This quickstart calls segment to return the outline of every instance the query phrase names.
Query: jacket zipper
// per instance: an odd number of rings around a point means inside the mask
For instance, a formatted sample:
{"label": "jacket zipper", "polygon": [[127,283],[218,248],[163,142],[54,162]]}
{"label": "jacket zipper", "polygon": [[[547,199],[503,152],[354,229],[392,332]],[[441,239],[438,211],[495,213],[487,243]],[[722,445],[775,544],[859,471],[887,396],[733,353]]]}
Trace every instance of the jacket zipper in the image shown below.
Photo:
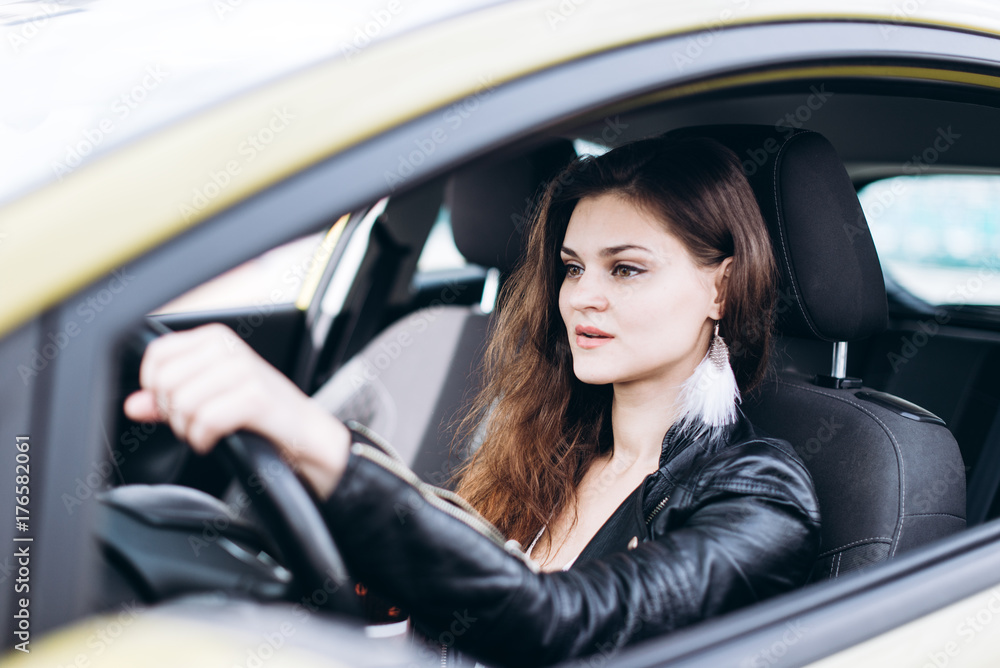
{"label": "jacket zipper", "polygon": [[668,495],[662,499],[646,517],[646,522],[647,526],[651,523],[652,519],[665,507],[671,497]]}
{"label": "jacket zipper", "polygon": [[447,660],[448,650],[448,646],[442,643],[441,648],[441,662],[440,664],[441,668],[447,668],[448,661]]}

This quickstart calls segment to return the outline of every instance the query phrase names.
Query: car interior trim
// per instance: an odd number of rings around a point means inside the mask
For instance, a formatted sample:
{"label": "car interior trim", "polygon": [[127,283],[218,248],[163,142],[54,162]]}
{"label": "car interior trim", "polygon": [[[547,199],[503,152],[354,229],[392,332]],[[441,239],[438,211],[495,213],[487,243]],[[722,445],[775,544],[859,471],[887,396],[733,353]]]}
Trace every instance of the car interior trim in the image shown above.
{"label": "car interior trim", "polygon": [[775,82],[787,82],[793,79],[805,80],[819,78],[880,78],[914,82],[930,82],[974,85],[989,89],[1000,89],[1000,76],[951,69],[905,66],[852,64],[799,67],[782,67],[728,76],[723,76],[675,86],[653,93],[633,98],[618,105],[603,109],[601,115],[620,113],[639,107],[705,93],[712,93],[736,87]]}
{"label": "car interior trim", "polygon": [[325,234],[322,242],[316,249],[309,261],[309,267],[295,302],[296,308],[303,311],[308,309],[320,283],[325,269],[339,240],[343,233],[350,215],[344,213]]}

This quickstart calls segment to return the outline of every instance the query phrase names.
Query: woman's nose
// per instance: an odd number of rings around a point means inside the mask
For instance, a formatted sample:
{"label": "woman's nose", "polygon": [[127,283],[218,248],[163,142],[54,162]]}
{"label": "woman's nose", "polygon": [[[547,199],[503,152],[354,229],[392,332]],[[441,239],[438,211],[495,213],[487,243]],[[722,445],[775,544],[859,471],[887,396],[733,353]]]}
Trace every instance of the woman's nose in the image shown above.
{"label": "woman's nose", "polygon": [[575,281],[570,297],[570,305],[577,310],[584,310],[589,309],[604,310],[608,305],[607,287],[601,280],[601,276],[595,271],[585,272]]}

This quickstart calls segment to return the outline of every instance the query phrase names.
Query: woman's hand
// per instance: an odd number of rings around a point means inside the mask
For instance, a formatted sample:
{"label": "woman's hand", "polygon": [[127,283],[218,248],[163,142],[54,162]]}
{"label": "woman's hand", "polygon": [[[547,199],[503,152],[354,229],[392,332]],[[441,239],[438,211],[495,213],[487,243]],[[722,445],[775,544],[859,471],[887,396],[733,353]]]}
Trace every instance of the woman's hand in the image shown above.
{"label": "woman's hand", "polygon": [[219,439],[241,429],[252,431],[271,441],[291,467],[302,475],[321,498],[328,498],[345,469],[349,453],[350,433],[345,426],[299,390],[291,381],[260,357],[232,330],[220,324],[211,324],[191,330],[166,335],[155,340],[148,346],[140,368],[140,390],[129,396],[124,403],[125,414],[134,421],[167,421],[177,437],[189,443],[195,451],[204,454],[211,450]]}

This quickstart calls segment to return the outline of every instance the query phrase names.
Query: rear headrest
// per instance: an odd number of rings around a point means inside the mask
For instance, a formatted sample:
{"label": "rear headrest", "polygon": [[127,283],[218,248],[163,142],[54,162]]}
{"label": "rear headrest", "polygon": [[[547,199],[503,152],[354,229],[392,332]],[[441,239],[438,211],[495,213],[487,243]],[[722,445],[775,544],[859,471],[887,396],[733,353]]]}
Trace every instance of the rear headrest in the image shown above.
{"label": "rear headrest", "polygon": [[487,267],[496,267],[506,274],[516,262],[521,251],[523,239],[527,230],[529,208],[543,184],[559,173],[576,155],[570,140],[558,140],[513,157],[491,157],[463,167],[450,178],[446,187],[445,198],[450,210],[452,230],[457,248],[468,261]]}
{"label": "rear headrest", "polygon": [[832,145],[821,135],[812,131],[754,125],[721,125],[686,128],[670,132],[669,137],[703,136],[713,138],[733,150],[741,161],[768,226],[779,270],[778,329],[786,335],[830,341],[848,341],[866,338],[887,328],[887,302],[882,272],[872,238],[853,184]]}

